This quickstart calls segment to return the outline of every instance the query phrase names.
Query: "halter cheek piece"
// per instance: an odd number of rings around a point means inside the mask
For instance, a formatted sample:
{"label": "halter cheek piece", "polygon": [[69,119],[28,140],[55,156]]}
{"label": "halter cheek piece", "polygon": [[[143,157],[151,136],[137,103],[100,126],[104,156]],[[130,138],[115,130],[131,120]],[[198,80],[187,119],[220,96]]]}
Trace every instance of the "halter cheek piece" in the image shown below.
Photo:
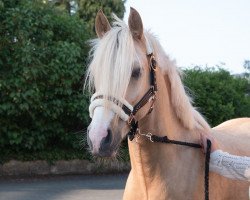
{"label": "halter cheek piece", "polygon": [[124,111],[129,115],[128,124],[129,126],[130,124],[130,131],[128,132],[128,136],[131,142],[133,140],[138,130],[138,121],[135,120],[135,116],[138,111],[145,105],[149,102],[151,102],[151,104],[150,109],[149,109],[147,114],[149,114],[152,112],[156,98],[157,87],[156,78],[156,61],[152,52],[151,54],[147,55],[149,57],[150,75],[150,87],[149,89],[139,101],[134,106],[132,111],[129,112],[128,113],[126,108],[123,108]]}

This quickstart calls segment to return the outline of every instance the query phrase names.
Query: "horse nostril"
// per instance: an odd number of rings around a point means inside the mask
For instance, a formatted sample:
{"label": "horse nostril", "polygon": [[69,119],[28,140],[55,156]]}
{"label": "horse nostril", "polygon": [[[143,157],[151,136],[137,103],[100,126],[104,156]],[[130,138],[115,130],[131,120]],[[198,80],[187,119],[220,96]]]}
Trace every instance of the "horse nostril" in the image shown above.
{"label": "horse nostril", "polygon": [[108,134],[105,139],[105,143],[111,143],[112,135],[112,133],[110,129],[106,130],[108,131]]}
{"label": "horse nostril", "polygon": [[110,146],[112,139],[112,133],[110,129],[107,130],[108,133],[106,137],[101,140],[100,149],[100,150],[104,150],[108,148]]}

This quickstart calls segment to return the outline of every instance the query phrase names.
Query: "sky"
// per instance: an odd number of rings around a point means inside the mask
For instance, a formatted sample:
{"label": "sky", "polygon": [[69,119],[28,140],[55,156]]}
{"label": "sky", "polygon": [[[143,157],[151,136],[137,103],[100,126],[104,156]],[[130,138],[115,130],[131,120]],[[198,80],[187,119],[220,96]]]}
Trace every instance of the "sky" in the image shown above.
{"label": "sky", "polygon": [[224,68],[228,70],[232,73],[239,73],[244,72],[243,64],[245,60],[250,60],[250,0],[164,0],[127,0],[126,4],[126,12],[123,20],[127,21],[129,13],[130,6],[135,8],[140,14],[143,22],[144,28],[151,30],[158,38],[163,47],[169,56],[177,61],[177,65],[181,67],[191,67],[196,65],[209,66],[214,66],[224,64]]}

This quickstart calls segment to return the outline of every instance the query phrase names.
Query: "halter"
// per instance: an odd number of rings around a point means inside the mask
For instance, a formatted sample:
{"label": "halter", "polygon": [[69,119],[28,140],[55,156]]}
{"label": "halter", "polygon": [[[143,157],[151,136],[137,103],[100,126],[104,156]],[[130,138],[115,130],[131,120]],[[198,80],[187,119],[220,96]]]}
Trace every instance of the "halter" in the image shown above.
{"label": "halter", "polygon": [[129,139],[133,141],[134,135],[135,135],[138,128],[138,121],[135,120],[135,116],[139,109],[141,108],[147,103],[151,101],[152,102],[150,108],[148,112],[148,114],[152,112],[154,105],[154,104],[156,97],[157,88],[156,77],[156,66],[157,68],[156,62],[151,45],[148,40],[147,37],[145,37],[147,53],[147,57],[149,61],[150,73],[150,87],[149,89],[139,101],[133,106],[128,102],[124,99],[118,99],[114,97],[104,95],[104,94],[98,92],[94,94],[91,98],[91,103],[89,107],[90,118],[91,117],[92,119],[95,108],[99,106],[103,106],[108,99],[108,103],[110,106],[111,110],[119,116],[122,120],[127,122],[131,127],[129,132],[128,133]]}
{"label": "halter", "polygon": [[[128,125],[130,126],[130,130],[127,134],[131,142],[134,139],[136,134],[139,133],[139,136],[145,136],[149,141],[154,142],[171,144],[182,145],[195,148],[202,148],[201,144],[172,140],[167,137],[168,136],[161,137],[154,135],[150,133],[144,134],[140,133],[138,125],[138,121],[136,121],[135,116],[138,111],[146,104],[151,101],[151,105],[147,115],[151,113],[153,109],[156,98],[157,88],[156,76],[157,64],[150,44],[146,37],[147,56],[149,60],[150,74],[150,88],[138,102],[133,106],[124,99],[116,99],[116,98],[97,93],[94,94],[91,99],[91,103],[89,107],[90,116],[92,119],[93,113],[95,108],[99,106],[103,106],[105,99],[109,101],[112,111],[118,115],[122,120],[127,121]],[[205,190],[204,192],[205,196],[205,200],[209,200],[209,166],[211,146],[211,141],[207,139],[207,147],[205,159],[205,167],[204,186]]]}
{"label": "halter", "polygon": [[151,101],[151,105],[149,110],[147,114],[149,114],[153,111],[154,104],[156,97],[157,88],[156,77],[156,61],[152,52],[146,56],[149,58],[150,74],[150,87],[149,89],[139,101],[133,106],[130,104],[124,99],[119,100],[113,97],[108,96],[106,97],[105,95],[98,93],[93,94],[89,108],[90,117],[92,118],[93,116],[94,109],[99,106],[103,106],[106,99],[107,100],[108,100],[110,104],[111,110],[119,116],[122,120],[127,121],[128,125],[130,125],[130,131],[128,132],[128,136],[131,141],[133,140],[138,128],[138,121],[135,120],[135,116],[138,111],[146,104]]}

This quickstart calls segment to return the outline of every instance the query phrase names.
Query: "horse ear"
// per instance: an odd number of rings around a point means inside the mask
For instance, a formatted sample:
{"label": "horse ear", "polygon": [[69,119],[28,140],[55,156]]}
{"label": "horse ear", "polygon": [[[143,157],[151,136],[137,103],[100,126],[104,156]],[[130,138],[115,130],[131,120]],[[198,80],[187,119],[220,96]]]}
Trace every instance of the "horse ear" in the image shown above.
{"label": "horse ear", "polygon": [[96,33],[99,38],[102,38],[106,32],[108,32],[111,28],[110,24],[109,24],[108,20],[104,14],[102,10],[99,10],[95,19],[95,27]]}
{"label": "horse ear", "polygon": [[143,27],[142,20],[139,14],[134,8],[130,7],[130,13],[128,21],[129,27],[131,32],[134,39],[139,39],[139,41],[142,37],[143,33]]}

